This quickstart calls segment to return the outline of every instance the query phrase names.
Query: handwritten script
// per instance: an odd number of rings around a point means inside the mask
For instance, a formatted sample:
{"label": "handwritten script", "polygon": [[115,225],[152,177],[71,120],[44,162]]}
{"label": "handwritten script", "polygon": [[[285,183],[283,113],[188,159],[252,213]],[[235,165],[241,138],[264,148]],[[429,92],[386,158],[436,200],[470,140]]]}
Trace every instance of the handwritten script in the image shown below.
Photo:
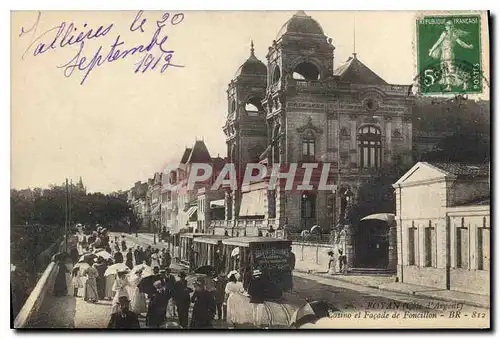
{"label": "handwritten script", "polygon": [[134,64],[134,73],[141,73],[158,70],[163,74],[169,67],[186,67],[172,62],[176,52],[168,47],[168,36],[164,32],[169,27],[176,26],[182,23],[185,17],[183,13],[172,13],[166,12],[157,20],[153,21],[154,33],[150,36],[146,33],[146,29],[150,22],[144,15],[143,11],[138,11],[129,26],[129,31],[146,36],[145,43],[133,46],[128,46],[120,34],[115,34],[114,42],[109,45],[101,45],[94,50],[89,51],[87,44],[94,40],[98,40],[108,35],[112,36],[115,27],[113,23],[96,27],[89,27],[86,23],[79,27],[74,23],[63,21],[58,25],[40,33],[38,27],[42,13],[38,12],[35,22],[30,28],[21,27],[20,38],[31,34],[31,40],[29,45],[22,56],[23,61],[30,54],[34,57],[38,57],[53,50],[62,49],[74,46],[76,53],[70,60],[56,67],[63,70],[64,76],[69,78],[75,74],[81,73],[82,77],[80,84],[83,85],[92,71],[97,67],[120,60],[126,59],[136,55],[140,56],[139,61]]}

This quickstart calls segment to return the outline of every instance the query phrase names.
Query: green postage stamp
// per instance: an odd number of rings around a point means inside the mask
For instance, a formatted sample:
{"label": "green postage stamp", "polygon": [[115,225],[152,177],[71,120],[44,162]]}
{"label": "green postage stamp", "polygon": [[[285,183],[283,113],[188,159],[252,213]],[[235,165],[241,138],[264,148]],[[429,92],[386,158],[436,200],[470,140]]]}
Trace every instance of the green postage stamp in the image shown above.
{"label": "green postage stamp", "polygon": [[417,68],[421,94],[451,94],[468,93],[473,94],[482,92],[481,36],[481,17],[477,15],[458,16],[426,16],[418,18],[416,23],[417,41]]}

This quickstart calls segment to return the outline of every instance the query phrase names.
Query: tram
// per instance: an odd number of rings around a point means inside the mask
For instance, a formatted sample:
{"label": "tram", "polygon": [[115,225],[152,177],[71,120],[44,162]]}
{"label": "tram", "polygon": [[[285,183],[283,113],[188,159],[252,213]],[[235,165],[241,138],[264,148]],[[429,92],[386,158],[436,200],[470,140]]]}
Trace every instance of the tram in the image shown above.
{"label": "tram", "polygon": [[[199,253],[199,255],[195,257],[195,263],[197,267],[209,265],[215,267],[218,272],[222,263],[223,256],[223,252],[222,250],[223,246],[222,241],[230,237],[221,235],[220,235],[204,235],[193,239],[194,249],[196,253]],[[217,250],[220,250],[217,257]]]}
{"label": "tram", "polygon": [[222,241],[223,247],[223,255],[226,274],[235,269],[244,275],[244,286],[248,285],[253,270],[259,270],[265,273],[267,279],[270,285],[268,289],[273,290],[276,298],[280,298],[286,287],[288,282],[293,274],[289,265],[290,250],[292,242],[288,240],[264,237],[237,237],[226,239]]}
{"label": "tram", "polygon": [[180,234],[179,251],[179,258],[181,263],[189,265],[189,258],[190,250],[193,245],[193,240],[198,237],[204,236],[206,234],[198,233],[182,233],[184,234]]}

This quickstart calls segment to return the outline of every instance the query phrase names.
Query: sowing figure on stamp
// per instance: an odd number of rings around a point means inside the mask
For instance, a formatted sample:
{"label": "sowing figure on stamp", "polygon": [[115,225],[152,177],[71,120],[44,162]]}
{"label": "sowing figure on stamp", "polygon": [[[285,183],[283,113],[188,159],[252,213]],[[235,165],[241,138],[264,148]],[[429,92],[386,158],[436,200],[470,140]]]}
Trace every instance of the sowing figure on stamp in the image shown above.
{"label": "sowing figure on stamp", "polygon": [[445,29],[442,33],[437,41],[429,51],[429,56],[435,59],[440,59],[442,75],[440,83],[446,85],[445,90],[450,91],[452,86],[462,86],[465,91],[467,86],[468,73],[459,69],[455,69],[455,45],[457,44],[464,48],[470,49],[474,48],[472,44],[468,44],[461,40],[461,37],[468,35],[469,33],[455,27],[451,21],[447,21],[445,24]]}

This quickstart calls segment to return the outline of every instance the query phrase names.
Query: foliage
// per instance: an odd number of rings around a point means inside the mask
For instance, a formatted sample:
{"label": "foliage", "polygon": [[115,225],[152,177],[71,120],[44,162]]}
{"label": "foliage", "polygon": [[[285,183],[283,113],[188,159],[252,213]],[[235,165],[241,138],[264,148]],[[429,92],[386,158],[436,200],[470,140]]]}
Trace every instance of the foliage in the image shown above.
{"label": "foliage", "polygon": [[[11,224],[16,225],[34,224],[47,225],[58,225],[62,228],[65,224],[66,206],[66,190],[65,186],[51,186],[50,189],[44,190],[38,189],[16,190],[11,190]],[[126,200],[126,194],[122,192],[115,194],[105,195],[101,193],[88,193],[74,186],[70,186],[71,197],[70,202],[71,220],[73,224],[79,223],[93,225],[97,224],[106,225],[110,228],[116,227],[120,223],[126,223],[127,218],[132,218],[132,212]]]}
{"label": "foliage", "polygon": [[458,131],[452,135],[441,140],[437,150],[423,154],[418,160],[424,161],[445,162],[476,163],[490,162],[490,139],[485,135],[468,129]]}

